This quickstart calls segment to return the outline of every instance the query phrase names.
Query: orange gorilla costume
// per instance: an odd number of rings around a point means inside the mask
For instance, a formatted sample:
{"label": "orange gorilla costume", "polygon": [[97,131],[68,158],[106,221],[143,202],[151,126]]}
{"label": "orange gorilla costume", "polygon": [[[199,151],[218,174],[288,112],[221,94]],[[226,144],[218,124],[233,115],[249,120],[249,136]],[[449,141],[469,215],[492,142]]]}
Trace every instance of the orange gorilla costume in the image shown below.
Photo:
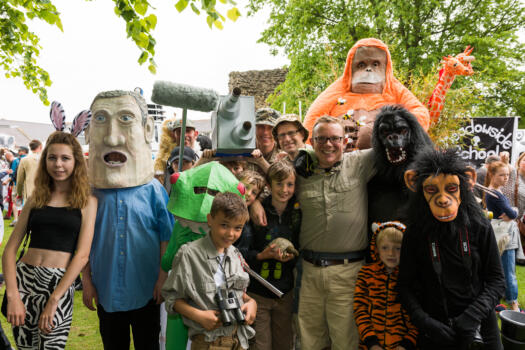
{"label": "orange gorilla costume", "polygon": [[[414,114],[425,131],[429,128],[429,113],[426,107],[405,87],[394,77],[391,58],[388,48],[382,41],[372,38],[359,40],[349,51],[343,75],[328,87],[325,91],[321,93],[309,108],[304,121],[304,125],[311,135],[314,124],[320,116],[327,115],[354,119],[359,125],[357,147],[362,149],[371,147],[370,138],[376,114],[382,106],[392,104],[400,104]],[[382,84],[382,93],[364,93],[352,92],[352,64],[358,50],[363,47],[380,49],[386,53],[386,67]],[[370,68],[366,67],[365,71],[372,71],[377,61],[367,63],[365,59],[365,64],[371,64]]]}

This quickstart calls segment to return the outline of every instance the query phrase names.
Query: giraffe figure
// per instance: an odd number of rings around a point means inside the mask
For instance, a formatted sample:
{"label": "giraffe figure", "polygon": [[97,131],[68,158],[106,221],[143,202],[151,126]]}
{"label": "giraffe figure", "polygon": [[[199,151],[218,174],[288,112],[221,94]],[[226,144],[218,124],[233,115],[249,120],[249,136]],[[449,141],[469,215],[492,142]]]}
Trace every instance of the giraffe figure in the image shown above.
{"label": "giraffe figure", "polygon": [[471,76],[474,72],[470,63],[476,58],[470,55],[474,49],[467,45],[467,48],[461,53],[455,56],[451,56],[443,57],[441,63],[443,66],[439,73],[439,79],[433,92],[429,100],[427,107],[429,111],[431,125],[437,122],[444,105],[444,101],[448,90],[454,81],[456,75]]}

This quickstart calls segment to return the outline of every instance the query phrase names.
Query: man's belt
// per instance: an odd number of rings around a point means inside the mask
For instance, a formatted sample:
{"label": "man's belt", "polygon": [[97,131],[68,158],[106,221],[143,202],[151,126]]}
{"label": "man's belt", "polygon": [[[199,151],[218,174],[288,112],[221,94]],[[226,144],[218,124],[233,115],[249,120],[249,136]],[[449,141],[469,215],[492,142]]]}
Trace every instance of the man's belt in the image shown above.
{"label": "man's belt", "polygon": [[334,253],[316,252],[308,250],[303,250],[301,254],[302,254],[304,260],[316,266],[320,267],[324,267],[349,263],[360,261],[364,259],[367,250],[343,253]]}

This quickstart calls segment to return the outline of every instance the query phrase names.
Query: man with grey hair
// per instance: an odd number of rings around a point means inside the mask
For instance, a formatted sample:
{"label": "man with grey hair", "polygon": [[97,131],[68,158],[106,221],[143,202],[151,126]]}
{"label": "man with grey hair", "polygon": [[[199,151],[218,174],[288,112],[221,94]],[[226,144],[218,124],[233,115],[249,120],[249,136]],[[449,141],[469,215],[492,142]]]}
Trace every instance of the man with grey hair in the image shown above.
{"label": "man with grey hair", "polygon": [[127,91],[111,91],[98,94],[91,105],[92,115],[91,123],[85,134],[90,147],[89,170],[90,181],[94,187],[94,194],[99,200],[90,260],[83,272],[83,302],[89,309],[94,310],[93,301],[95,301],[104,349],[129,349],[131,327],[135,349],[159,349],[161,288],[168,275],[160,268],[160,258],[165,252],[174,222],[173,217],[167,210],[168,196],[161,184],[153,178],[153,164],[150,145],[153,135],[153,118],[147,114],[147,104],[139,94]]}

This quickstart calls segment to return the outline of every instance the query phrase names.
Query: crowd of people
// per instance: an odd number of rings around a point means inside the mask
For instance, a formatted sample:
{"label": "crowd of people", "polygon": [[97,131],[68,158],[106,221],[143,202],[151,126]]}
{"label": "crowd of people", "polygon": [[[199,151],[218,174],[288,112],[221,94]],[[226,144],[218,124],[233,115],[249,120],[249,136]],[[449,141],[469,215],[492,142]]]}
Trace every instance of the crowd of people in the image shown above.
{"label": "crowd of people", "polygon": [[[492,317],[497,306],[491,302],[503,291],[501,281],[505,280],[505,299],[511,309],[519,310],[515,264],[525,260],[519,236],[525,207],[525,157],[521,155],[515,167],[510,166],[504,154],[486,167],[484,184],[491,194],[484,193],[483,205],[494,214],[493,227],[504,226],[502,256],[491,268],[494,278],[488,299],[479,259],[494,258],[496,235],[486,235],[486,246],[471,232],[472,260],[468,266],[472,282],[472,295],[459,297],[454,293],[443,293],[444,307],[449,303],[469,309],[482,297],[484,305],[465,315],[459,307],[451,309],[445,320],[430,307],[424,291],[411,289],[408,267],[401,253],[411,222],[388,221],[369,226],[367,211],[367,184],[376,172],[373,149],[361,150],[348,149],[344,124],[337,117],[319,116],[309,133],[296,114],[281,115],[271,108],[258,109],[255,122],[256,147],[251,156],[217,157],[209,142],[189,120],[182,141],[180,120],[167,120],[163,129],[165,144],[153,164],[149,151],[152,134],[151,120],[142,97],[132,92],[112,91],[98,94],[91,106],[92,120],[86,134],[91,146],[87,163],[75,135],[59,130],[50,135],[43,149],[39,141],[30,142],[31,155],[21,146],[17,156],[3,149],[3,184],[8,186],[6,218],[13,214],[15,226],[2,257],[6,288],[3,304],[18,349],[64,349],[71,326],[75,278],[82,272],[84,306],[97,312],[102,340],[105,349],[129,349],[131,328],[135,349],[160,349],[161,302],[165,300],[167,313],[181,315],[193,349],[391,349],[467,349],[480,331],[489,349],[502,349]],[[213,161],[219,162],[243,183],[239,190],[243,198],[231,192],[220,193],[204,186],[192,188],[214,196],[203,237],[179,246],[168,273],[159,265],[168,247],[176,220],[193,227],[168,211],[168,195],[181,173]],[[422,186],[431,210],[433,197],[442,191],[460,206],[459,188],[470,196],[472,189],[462,183],[468,176],[455,172],[431,175]],[[279,298],[258,279],[246,273],[244,263],[283,293]],[[456,254],[442,245],[444,256]],[[441,216],[439,221],[455,220],[455,216]],[[441,186],[440,175],[447,179],[444,190]],[[225,314],[234,315],[232,323],[226,321]],[[472,227],[484,227],[484,218]],[[410,257],[416,266],[418,256]],[[484,316],[473,320],[472,314]]]}

